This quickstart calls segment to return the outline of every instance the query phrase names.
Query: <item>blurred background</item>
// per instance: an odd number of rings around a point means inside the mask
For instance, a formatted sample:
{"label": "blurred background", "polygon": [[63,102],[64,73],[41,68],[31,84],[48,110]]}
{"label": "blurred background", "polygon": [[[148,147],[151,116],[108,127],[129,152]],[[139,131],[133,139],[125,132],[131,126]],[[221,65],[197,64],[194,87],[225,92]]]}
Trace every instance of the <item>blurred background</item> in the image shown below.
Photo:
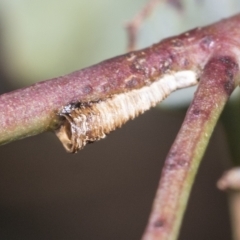
{"label": "blurred background", "polygon": [[[54,134],[46,133],[2,146],[0,148],[0,239],[14,240],[19,239],[97,240],[106,240],[140,239],[146,225],[165,157],[182,123],[187,106],[193,94],[193,89],[172,94],[161,106],[153,109],[111,134],[106,139],[90,145],[75,155],[67,154]],[[127,41],[125,25],[145,4],[147,0],[123,0],[119,1],[103,0],[96,1],[78,0],[43,0],[39,1],[23,0],[0,0],[0,94],[43,80],[69,73],[126,52]],[[225,170],[230,167],[230,157],[224,132],[220,122],[214,133],[196,179],[181,231],[180,240],[197,239],[225,240],[231,238],[226,194],[216,189],[216,182]],[[240,10],[240,0],[190,0],[180,1],[167,0],[159,4],[140,30],[138,38],[138,48],[145,47],[165,37],[178,34],[185,30],[210,23],[232,15]]]}

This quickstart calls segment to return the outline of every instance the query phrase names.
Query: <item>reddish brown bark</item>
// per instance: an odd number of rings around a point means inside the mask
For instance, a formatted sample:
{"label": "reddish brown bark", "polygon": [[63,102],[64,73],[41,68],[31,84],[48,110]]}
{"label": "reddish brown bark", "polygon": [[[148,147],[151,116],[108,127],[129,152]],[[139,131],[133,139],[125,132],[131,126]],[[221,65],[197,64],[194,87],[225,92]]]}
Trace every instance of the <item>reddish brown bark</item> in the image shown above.
{"label": "reddish brown bark", "polygon": [[145,240],[171,240],[176,238],[181,223],[182,215],[186,206],[189,193],[201,159],[218,118],[223,108],[232,92],[239,83],[240,79],[239,70],[239,62],[234,54],[230,56],[214,56],[207,64],[203,71],[198,89],[195,94],[194,99],[188,111],[182,126],[176,139],[166,159],[158,189],[154,202],[152,211],[146,231],[143,238]]}
{"label": "reddish brown bark", "polygon": [[[240,14],[204,28],[198,28],[178,36],[166,39],[148,48],[110,59],[88,68],[60,77],[50,80],[38,83],[32,86],[9,93],[0,96],[0,142],[2,143],[38,133],[55,128],[58,124],[58,117],[57,113],[66,105],[73,102],[89,102],[107,98],[115,94],[138,89],[148,84],[166,73],[171,73],[171,71],[186,70],[190,69],[196,71],[199,76],[206,63],[211,56],[217,53],[221,53],[221,55],[228,55],[229,51],[238,52],[240,35],[239,29],[240,19]],[[125,80],[130,79],[133,74],[136,78],[130,83]]]}

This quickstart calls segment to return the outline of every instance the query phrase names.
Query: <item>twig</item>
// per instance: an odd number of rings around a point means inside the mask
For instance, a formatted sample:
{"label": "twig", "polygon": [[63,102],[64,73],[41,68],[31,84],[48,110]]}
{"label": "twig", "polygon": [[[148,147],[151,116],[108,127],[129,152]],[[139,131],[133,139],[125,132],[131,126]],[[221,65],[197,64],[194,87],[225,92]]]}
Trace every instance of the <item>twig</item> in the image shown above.
{"label": "twig", "polygon": [[[72,116],[72,110],[74,114],[77,107],[82,115],[86,109],[90,121],[95,109],[99,110],[103,102],[112,107],[112,118],[108,121],[118,121],[114,117],[114,111],[119,113],[119,109],[128,105],[127,96],[133,97],[130,108],[132,112],[127,111],[123,121],[113,125],[119,126],[125,121],[146,110],[146,106],[141,109],[134,101],[140,98],[147,99],[149,108],[166,97],[175,90],[197,84],[196,80],[191,76],[201,77],[199,88],[178,136],[168,156],[163,172],[163,176],[160,183],[149,224],[144,235],[144,239],[166,239],[171,240],[176,239],[182,217],[195,174],[214,126],[224,105],[235,86],[236,75],[238,70],[240,51],[240,14],[204,28],[198,28],[173,38],[169,38],[151,47],[108,60],[91,67],[60,77],[33,85],[27,88],[8,93],[0,96],[0,144],[1,144],[49,130],[56,130],[64,126],[62,114],[66,118],[73,117],[69,121],[72,128],[72,121],[80,123],[79,117]],[[123,101],[123,105],[111,104],[119,95]],[[179,78],[179,72],[191,72],[190,77]],[[94,129],[89,128],[86,132],[85,138],[89,137]],[[98,125],[96,130],[100,132],[101,125]],[[77,143],[79,149],[82,145]],[[161,97],[157,96],[161,91]]]}
{"label": "twig", "polygon": [[231,219],[232,228],[233,240],[239,240],[240,238],[240,227],[239,229],[240,221],[240,167],[236,167],[226,172],[220,179],[217,184],[218,188],[221,190],[227,191],[228,195],[229,207]]}
{"label": "twig", "polygon": [[149,0],[147,3],[140,12],[138,12],[136,16],[130,21],[126,24],[127,33],[128,39],[128,45],[127,49],[128,51],[132,51],[136,49],[137,35],[138,32],[140,27],[145,19],[149,16],[157,5],[158,4],[160,3],[160,0]]}
{"label": "twig", "polygon": [[232,234],[233,240],[239,240],[240,238],[240,226],[239,228],[240,220],[240,192],[239,190],[237,191],[230,191],[228,194],[228,198],[230,214],[231,222]]}
{"label": "twig", "polygon": [[134,17],[134,18],[127,23],[126,26],[128,41],[127,51],[132,51],[136,50],[137,46],[137,36],[140,28],[144,21],[149,17],[156,7],[160,2],[164,2],[168,3],[173,7],[180,11],[183,10],[183,5],[182,0],[148,0],[146,4]]}
{"label": "twig", "polygon": [[230,103],[228,103],[222,114],[221,118],[225,131],[227,138],[227,142],[230,151],[232,163],[236,167],[226,172],[217,183],[219,189],[227,191],[229,206],[232,229],[233,240],[240,240],[240,227],[239,229],[240,223],[240,167],[239,169],[240,161],[240,151],[239,144],[240,128],[239,124],[240,118],[240,101],[239,96],[237,99],[233,99]]}
{"label": "twig", "polygon": [[240,151],[239,144],[240,128],[239,124],[240,118],[240,98],[238,97],[234,99],[226,105],[226,107],[224,110],[220,120],[224,127],[226,136],[227,138],[227,143],[229,147],[230,152],[232,161],[235,166],[239,166],[240,164]]}
{"label": "twig", "polygon": [[[71,103],[95,103],[100,101],[104,101],[120,94],[130,93],[134,90],[142,89],[145,86],[151,86],[152,83],[159,81],[161,86],[161,81],[167,76],[173,76],[181,71],[192,71],[198,78],[208,59],[212,56],[214,52],[219,51],[228,53],[232,49],[238,50],[240,36],[239,27],[240,19],[240,15],[235,16],[204,28],[198,28],[173,38],[169,38],[148,48],[110,59],[88,68],[74,72],[68,75],[39,83],[24,89],[20,89],[0,96],[0,144],[6,143],[14,140],[40,133],[44,131],[57,129],[61,124],[61,119],[59,114],[65,106]],[[190,81],[183,77],[182,81],[175,82],[178,89],[190,86],[197,83],[195,80]],[[230,36],[226,37],[226,32],[231,32]],[[168,96],[163,94],[162,100]],[[176,88],[171,90],[168,94],[177,89]]]}
{"label": "twig", "polygon": [[152,211],[146,231],[143,237],[144,240],[173,240],[177,239],[180,225],[194,179],[199,165],[213,130],[225,104],[233,90],[239,83],[239,60],[233,55],[229,53],[228,55],[219,55],[215,56],[208,62],[203,71],[198,89],[181,128],[175,141],[167,157],[158,189],[154,202]]}

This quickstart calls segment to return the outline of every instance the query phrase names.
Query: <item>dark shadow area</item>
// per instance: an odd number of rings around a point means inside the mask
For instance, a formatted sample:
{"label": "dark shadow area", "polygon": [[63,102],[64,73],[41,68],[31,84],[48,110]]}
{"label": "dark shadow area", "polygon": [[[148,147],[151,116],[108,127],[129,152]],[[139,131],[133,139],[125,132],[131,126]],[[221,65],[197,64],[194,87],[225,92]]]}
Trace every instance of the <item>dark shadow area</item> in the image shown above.
{"label": "dark shadow area", "polygon": [[[130,240],[139,239],[145,227],[159,178],[164,159],[179,128],[184,114],[180,113],[163,112],[153,109],[110,135],[106,139],[88,146],[77,154],[67,154],[54,134],[48,133],[18,141],[1,147],[0,152],[1,157],[0,166],[0,239],[58,239],[69,240],[86,239],[90,240],[101,239]],[[219,127],[214,134],[195,183],[183,225],[180,240],[192,239],[196,240],[209,239],[213,240],[230,239],[229,221],[226,198],[225,194],[217,190],[215,184],[226,167],[226,161],[229,157],[226,151],[224,137]]]}

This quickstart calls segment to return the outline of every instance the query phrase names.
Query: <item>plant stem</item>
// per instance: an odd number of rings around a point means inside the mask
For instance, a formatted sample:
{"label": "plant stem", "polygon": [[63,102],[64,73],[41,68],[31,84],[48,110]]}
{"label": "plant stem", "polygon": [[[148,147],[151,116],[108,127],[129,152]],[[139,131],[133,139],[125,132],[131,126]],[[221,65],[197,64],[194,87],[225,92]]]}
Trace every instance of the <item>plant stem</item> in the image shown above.
{"label": "plant stem", "polygon": [[[231,51],[238,51],[239,47],[240,32],[238,27],[240,22],[240,14],[237,15],[206,27],[194,29],[178,36],[166,39],[148,48],[130,53],[104,61],[91,67],[74,72],[65,76],[56,78],[48,81],[41,82],[27,88],[4,94],[0,96],[0,144],[2,144],[28,136],[34,135],[49,130],[54,130],[61,124],[58,113],[66,106],[71,103],[89,103],[103,100],[119,93],[123,93],[142,88],[165,76],[166,74],[170,74],[185,70],[189,70],[194,72],[198,78],[205,65],[214,53],[221,51],[221,53],[227,53]],[[187,87],[193,85],[182,82],[182,87]],[[231,32],[231,35],[226,36],[226,32]]]}
{"label": "plant stem", "polygon": [[[156,81],[161,80],[164,76],[173,74],[185,70],[194,72],[197,78],[200,76],[202,70],[212,55],[217,52],[226,53],[233,51],[238,51],[240,45],[239,41],[240,37],[239,25],[240,21],[240,14],[232,17],[202,28],[197,28],[178,36],[166,39],[148,48],[130,53],[104,61],[96,65],[72,73],[65,76],[46,81],[41,82],[27,88],[4,94],[0,96],[0,144],[2,144],[46,131],[53,130],[60,126],[61,120],[58,113],[66,106],[72,103],[91,103],[104,100],[118,94],[122,94],[142,88],[151,84]],[[196,81],[189,83],[185,83],[183,79],[179,88],[187,87],[197,83]],[[226,32],[231,32],[231,35],[226,36]]]}
{"label": "plant stem", "polygon": [[[227,141],[229,148],[233,165],[237,167],[237,168],[229,170],[218,182],[218,187],[222,190],[228,190],[227,192],[229,205],[229,209],[231,221],[233,240],[240,240],[240,227],[239,229],[240,223],[240,184],[239,186],[240,178],[240,173],[239,169],[240,163],[240,149],[239,147],[240,129],[239,123],[240,119],[240,98],[239,98],[235,99],[227,104],[224,110],[221,118],[225,131],[227,137]],[[227,186],[222,187],[222,183]]]}
{"label": "plant stem", "polygon": [[140,27],[145,19],[147,18],[160,2],[160,0],[149,0],[143,8],[137,14],[133,19],[126,24],[127,33],[128,37],[128,45],[127,49],[128,51],[132,51],[136,49],[137,35],[138,32]]}
{"label": "plant stem", "polygon": [[227,142],[229,146],[232,161],[235,166],[239,166],[240,164],[240,150],[239,146],[240,128],[239,124],[240,120],[240,99],[238,96],[238,98],[233,100],[233,101],[228,102],[226,106],[220,119],[224,127],[227,138]]}
{"label": "plant stem", "polygon": [[149,221],[144,235],[142,240],[173,240],[177,239],[178,233],[189,196],[192,185],[200,163],[213,130],[227,100],[237,84],[238,65],[234,57],[224,56],[216,56],[211,59],[206,66],[201,77],[200,83],[182,126],[172,147],[167,157],[158,188]]}
{"label": "plant stem", "polygon": [[233,240],[239,240],[240,238],[240,226],[239,228],[240,220],[240,190],[236,190],[232,191],[229,191],[228,194],[228,198],[231,221],[232,233]]}
{"label": "plant stem", "polygon": [[234,240],[239,240],[240,238],[240,230],[239,226],[240,222],[240,168],[238,167],[234,167],[236,168],[231,169],[223,174],[223,175],[219,180],[217,184],[218,188],[221,190],[227,191],[228,195],[229,207],[231,219],[232,231],[232,235]]}
{"label": "plant stem", "polygon": [[[11,141],[43,132],[49,130],[53,130],[60,125],[58,113],[67,105],[71,103],[90,103],[98,101],[102,101],[115,95],[128,92],[148,86],[154,82],[162,78],[167,74],[173,74],[179,71],[187,70],[195,73],[197,78],[208,60],[217,49],[221,48],[221,44],[228,44],[229,39],[220,40],[225,34],[226,29],[232,32],[231,41],[238,37],[237,27],[240,21],[240,15],[238,15],[203,28],[198,28],[178,36],[166,39],[148,48],[133,52],[104,61],[98,64],[72,73],[65,76],[46,81],[41,82],[27,88],[8,93],[0,96],[0,144],[6,143]],[[182,81],[182,87],[187,87],[197,83],[196,78],[194,83],[187,84]]]}

